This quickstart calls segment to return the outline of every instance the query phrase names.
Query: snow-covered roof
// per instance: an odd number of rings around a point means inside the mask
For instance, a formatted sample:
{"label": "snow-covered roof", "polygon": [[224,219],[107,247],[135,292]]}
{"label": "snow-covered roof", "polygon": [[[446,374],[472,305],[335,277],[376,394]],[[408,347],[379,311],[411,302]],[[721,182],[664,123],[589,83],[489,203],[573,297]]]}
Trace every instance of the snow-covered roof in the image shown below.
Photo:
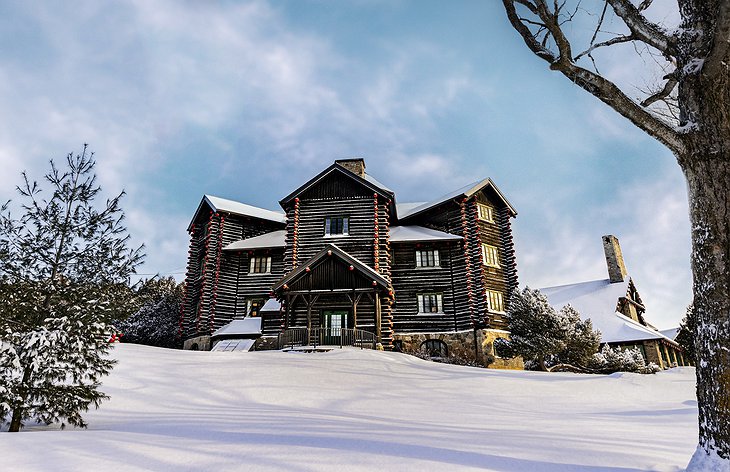
{"label": "snow-covered roof", "polygon": [[228,339],[226,340],[222,340],[217,342],[211,350],[213,352],[245,352],[249,351],[255,342],[255,339]]}
{"label": "snow-covered roof", "polygon": [[204,204],[206,204],[215,212],[226,212],[238,215],[248,216],[284,224],[286,223],[286,217],[284,213],[265,209],[243,203],[206,194],[199,205],[188,228],[189,231]]}
{"label": "snow-covered roof", "polygon": [[460,236],[416,225],[412,226],[394,226],[390,228],[390,241],[393,242],[440,241],[457,240],[464,239]]}
{"label": "snow-covered roof", "polygon": [[390,192],[393,193],[393,190],[392,190],[367,173],[364,173],[361,177],[365,180],[374,185],[382,189]]}
{"label": "snow-covered roof", "polygon": [[405,213],[401,213],[398,209],[398,218],[402,219],[414,216],[450,200],[463,195],[467,197],[470,197],[489,185],[493,189],[508,208],[513,215],[518,214],[515,209],[493,182],[490,178],[481,180],[471,183],[444,195],[434,200],[411,207],[402,207]]}
{"label": "snow-covered roof", "polygon": [[616,311],[619,298],[627,296],[630,280],[628,276],[624,282],[612,283],[607,279],[579,283],[538,289],[548,298],[550,304],[557,310],[568,304],[575,308],[580,314],[582,319],[590,318],[594,328],[601,331],[602,342],[612,343],[658,339],[672,340],[660,332],[645,326]]}
{"label": "snow-covered roof", "polygon": [[675,340],[677,336],[679,333],[680,328],[679,327],[675,327],[670,329],[660,330],[660,333],[665,336],[673,340]]}
{"label": "snow-covered roof", "polygon": [[212,335],[213,338],[217,337],[226,336],[261,335],[261,323],[262,319],[259,317],[245,317],[247,318],[234,320],[215,331]]}
{"label": "snow-covered roof", "polygon": [[280,230],[253,237],[233,242],[222,249],[225,251],[234,251],[255,249],[285,247],[286,230]]}
{"label": "snow-covered roof", "polygon": [[401,203],[396,203],[396,211],[398,215],[406,215],[410,213],[414,209],[420,206],[427,204],[429,202],[405,202]]}
{"label": "snow-covered roof", "polygon": [[274,311],[276,312],[280,311],[281,307],[281,303],[277,300],[273,298],[270,298],[270,299],[266,301],[264,305],[260,308],[259,312],[270,312]]}

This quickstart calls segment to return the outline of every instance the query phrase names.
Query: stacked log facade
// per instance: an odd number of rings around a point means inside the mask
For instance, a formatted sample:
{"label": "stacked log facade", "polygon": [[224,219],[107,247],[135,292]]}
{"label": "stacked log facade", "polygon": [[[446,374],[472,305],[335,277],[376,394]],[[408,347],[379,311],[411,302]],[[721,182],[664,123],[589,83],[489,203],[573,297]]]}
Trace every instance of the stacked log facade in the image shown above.
{"label": "stacked log facade", "polygon": [[[362,268],[355,272],[340,260],[320,262],[323,266],[276,290],[276,296],[282,303],[282,311],[268,313],[262,318],[263,335],[274,335],[287,327],[320,327],[324,310],[340,310],[349,312],[347,326],[378,333],[384,349],[393,348],[398,336],[410,333],[459,332],[484,328],[503,329],[505,324],[501,314],[489,311],[487,290],[499,291],[506,302],[518,283],[510,222],[514,211],[489,188],[446,200],[416,215],[399,219],[391,191],[370,184],[334,166],[334,171],[326,171],[281,202],[286,215],[286,224],[203,208],[192,226],[186,281],[186,296],[181,312],[181,334],[187,339],[209,335],[232,320],[247,315],[247,300],[266,301],[271,295],[272,289],[291,273],[299,274],[313,257],[332,244],[381,276],[383,280],[376,283]],[[390,241],[391,229],[394,224],[401,226],[416,225],[455,235],[460,238],[416,242]],[[286,228],[284,247],[239,251],[222,250],[228,244]],[[442,310],[438,313],[419,313],[418,294],[442,293]],[[438,250],[439,267],[416,267],[416,251]],[[347,217],[348,233],[325,235],[325,220],[334,217]],[[272,257],[271,273],[249,274],[251,257]],[[485,267],[482,257],[482,244],[499,247],[499,267]],[[478,207],[479,203],[493,207],[494,222],[479,220]],[[380,326],[376,323],[379,306]]]}
{"label": "stacked log facade", "polygon": [[[380,195],[341,174],[336,173],[325,178],[315,186],[305,191],[285,204],[288,224],[284,257],[284,266],[287,273],[301,265],[318,253],[328,244],[333,244],[373,269],[390,281],[391,256],[389,251],[390,199],[388,195]],[[351,312],[352,303],[345,295],[321,295],[310,310],[316,315],[312,319],[312,328],[319,328],[321,310],[347,310]],[[393,320],[392,305],[393,298],[389,293],[381,294],[381,323],[382,342],[385,347],[392,345]],[[360,298],[357,310],[358,329],[375,330],[375,302],[371,295]],[[287,326],[307,326],[307,303],[300,297],[292,300],[291,313]],[[325,218],[338,216],[348,217],[348,234],[325,236]],[[349,323],[353,322],[351,313]]]}
{"label": "stacked log facade", "polygon": [[181,336],[185,339],[198,336],[208,335],[231,321],[245,315],[245,306],[241,306],[241,301],[251,297],[268,298],[270,290],[258,282],[271,285],[283,275],[283,253],[272,253],[272,273],[247,279],[250,254],[223,251],[224,247],[233,242],[271,232],[280,229],[283,225],[265,220],[219,212],[207,208],[191,226],[191,236],[185,284],[185,294],[181,311]]}

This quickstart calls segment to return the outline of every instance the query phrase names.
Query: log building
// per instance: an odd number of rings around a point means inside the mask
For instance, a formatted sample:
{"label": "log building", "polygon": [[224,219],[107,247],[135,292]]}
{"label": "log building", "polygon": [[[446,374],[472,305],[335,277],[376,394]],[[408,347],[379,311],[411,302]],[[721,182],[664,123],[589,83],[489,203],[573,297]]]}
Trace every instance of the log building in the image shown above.
{"label": "log building", "polygon": [[378,347],[406,351],[423,350],[440,355],[454,355],[506,367],[509,362],[493,359],[491,341],[506,334],[505,312],[507,300],[518,283],[511,220],[518,214],[490,178],[475,182],[430,202],[397,203],[395,192],[366,173],[364,159],[338,160],[281,200],[282,213],[208,195],[204,196],[188,228],[190,239],[185,296],[179,325],[186,349],[209,349],[224,333],[230,338],[231,322],[249,317],[261,317],[261,336],[253,347],[258,350],[273,347],[281,332],[298,328],[334,330],[355,328],[372,334]]}

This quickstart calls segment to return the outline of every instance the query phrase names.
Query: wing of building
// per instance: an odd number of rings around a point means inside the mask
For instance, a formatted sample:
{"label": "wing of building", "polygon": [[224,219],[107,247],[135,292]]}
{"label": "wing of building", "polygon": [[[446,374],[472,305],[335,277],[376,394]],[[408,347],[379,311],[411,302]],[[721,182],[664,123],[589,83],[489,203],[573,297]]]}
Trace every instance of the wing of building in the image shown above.
{"label": "wing of building", "polygon": [[[396,193],[365,172],[364,159],[338,160],[279,201],[283,211],[272,211],[208,195],[203,197],[189,226],[190,244],[186,283],[186,294],[181,316],[181,329],[187,349],[209,349],[218,336],[213,336],[231,322],[248,317],[261,317],[261,332],[254,349],[276,347],[281,333],[297,329],[327,337],[321,330],[356,330],[372,334],[376,344],[386,349],[420,349],[466,356],[486,356],[489,340],[504,334],[506,301],[518,284],[511,221],[518,213],[490,179],[479,180],[429,202],[396,203]],[[263,309],[269,300],[275,300],[276,309]]]}
{"label": "wing of building", "polygon": [[664,368],[674,365],[687,365],[681,347],[666,333],[658,330],[647,321],[647,309],[641,298],[634,282],[627,272],[618,240],[615,236],[609,235],[603,237],[604,250],[607,263],[609,278],[538,289],[546,296],[553,307],[559,309],[566,305],[570,305],[579,311],[583,319],[590,318],[595,329],[601,331],[602,343],[625,348],[639,347],[646,361],[655,363]]}

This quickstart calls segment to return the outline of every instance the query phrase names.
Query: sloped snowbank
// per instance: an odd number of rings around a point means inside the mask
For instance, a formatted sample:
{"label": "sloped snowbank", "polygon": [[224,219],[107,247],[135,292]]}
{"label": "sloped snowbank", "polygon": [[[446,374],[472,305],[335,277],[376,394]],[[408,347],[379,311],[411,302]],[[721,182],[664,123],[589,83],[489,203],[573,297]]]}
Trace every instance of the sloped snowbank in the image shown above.
{"label": "sloped snowbank", "polygon": [[89,471],[100,470],[157,471],[376,470],[614,471],[641,470],[677,471],[686,465],[696,446],[696,411],[693,368],[678,368],[655,375],[621,374],[602,376],[489,370],[438,364],[399,354],[346,349],[314,354],[272,352],[224,353],[177,351],[123,344],[113,352],[119,363],[103,388],[113,399],[88,416],[90,429],[59,431],[33,426],[25,432],[0,435],[1,469],[11,471]]}

